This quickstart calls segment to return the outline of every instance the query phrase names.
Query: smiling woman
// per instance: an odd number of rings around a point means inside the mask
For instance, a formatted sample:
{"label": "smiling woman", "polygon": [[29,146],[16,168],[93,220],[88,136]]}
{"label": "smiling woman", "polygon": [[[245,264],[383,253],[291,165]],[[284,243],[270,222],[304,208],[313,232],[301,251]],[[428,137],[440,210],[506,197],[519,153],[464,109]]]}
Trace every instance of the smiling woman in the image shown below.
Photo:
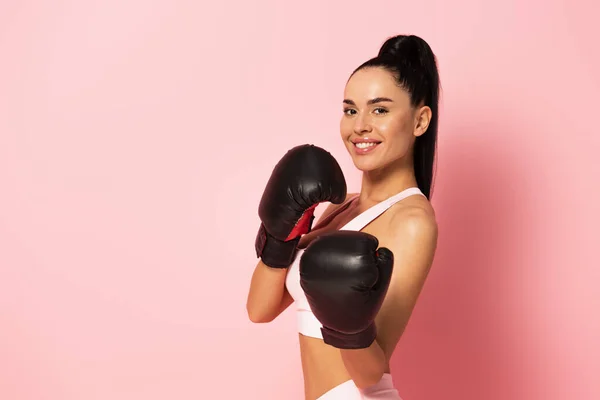
{"label": "smiling woman", "polygon": [[[247,304],[249,318],[255,322],[270,322],[291,304],[295,302],[306,400],[401,399],[390,374],[390,360],[408,322],[432,264],[437,242],[437,224],[430,200],[437,131],[439,81],[435,57],[428,44],[420,37],[400,35],[387,40],[377,56],[358,67],[347,81],[343,99],[343,114],[340,124],[341,137],[356,167],[363,173],[361,193],[347,195],[344,177],[337,163],[329,153],[313,146],[299,146],[289,151],[276,166],[261,200],[259,213],[262,222],[256,241],[257,255],[261,258],[253,274]],[[313,211],[318,203],[331,202],[316,225],[312,226]]]}
{"label": "smiling woman", "polygon": [[[434,55],[424,41],[401,36],[387,41],[382,48],[378,56],[366,62],[357,68],[348,81],[345,90],[343,104],[344,115],[340,124],[341,134],[357,168],[364,172],[377,170],[384,165],[403,158],[406,167],[418,166],[415,170],[417,182],[421,183],[420,187],[430,186],[437,133],[439,79]],[[358,157],[367,154],[371,157]]]}

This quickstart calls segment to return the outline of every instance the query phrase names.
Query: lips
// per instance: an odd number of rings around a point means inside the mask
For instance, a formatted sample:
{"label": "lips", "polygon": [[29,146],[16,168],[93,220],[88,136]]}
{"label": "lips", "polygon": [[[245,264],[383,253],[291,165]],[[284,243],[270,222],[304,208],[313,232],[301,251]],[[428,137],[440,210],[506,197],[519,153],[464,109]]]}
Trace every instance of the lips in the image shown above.
{"label": "lips", "polygon": [[357,140],[352,141],[354,149],[356,154],[361,155],[367,154],[373,151],[378,148],[381,143],[382,142],[374,139],[363,139]]}

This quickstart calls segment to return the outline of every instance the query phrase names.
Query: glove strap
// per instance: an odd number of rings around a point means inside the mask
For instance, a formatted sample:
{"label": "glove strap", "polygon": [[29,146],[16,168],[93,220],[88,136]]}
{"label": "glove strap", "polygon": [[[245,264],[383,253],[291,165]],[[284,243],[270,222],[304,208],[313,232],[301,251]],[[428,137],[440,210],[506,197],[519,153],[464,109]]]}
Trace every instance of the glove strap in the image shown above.
{"label": "glove strap", "polygon": [[348,334],[339,332],[323,326],[321,330],[324,342],[339,349],[360,349],[367,348],[376,340],[376,329],[375,324],[371,324],[368,328],[360,332]]}
{"label": "glove strap", "polygon": [[257,234],[255,242],[255,248],[257,257],[261,258],[262,262],[266,265],[273,268],[288,268],[293,262],[297,252],[297,248],[300,238],[301,237],[287,241],[280,240],[269,234],[262,223],[261,224]]}

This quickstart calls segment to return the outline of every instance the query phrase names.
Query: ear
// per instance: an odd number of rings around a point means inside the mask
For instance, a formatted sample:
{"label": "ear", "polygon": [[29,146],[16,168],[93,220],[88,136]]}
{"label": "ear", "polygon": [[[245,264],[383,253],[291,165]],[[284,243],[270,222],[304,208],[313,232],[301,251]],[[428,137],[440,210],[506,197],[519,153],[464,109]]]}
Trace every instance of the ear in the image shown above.
{"label": "ear", "polygon": [[424,134],[427,130],[429,126],[432,116],[432,112],[429,106],[422,106],[416,111],[415,116],[415,120],[414,135],[418,137]]}

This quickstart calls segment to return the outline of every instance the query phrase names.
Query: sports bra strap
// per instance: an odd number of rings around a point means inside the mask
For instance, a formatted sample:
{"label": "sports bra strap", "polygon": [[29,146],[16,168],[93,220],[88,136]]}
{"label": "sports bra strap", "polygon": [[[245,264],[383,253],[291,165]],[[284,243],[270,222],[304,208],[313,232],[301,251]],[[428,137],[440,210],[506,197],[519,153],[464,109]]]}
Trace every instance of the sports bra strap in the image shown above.
{"label": "sports bra strap", "polygon": [[343,226],[340,230],[359,231],[379,216],[393,205],[402,200],[410,196],[418,194],[425,196],[418,187],[412,187],[406,189],[371,207],[363,212]]}

